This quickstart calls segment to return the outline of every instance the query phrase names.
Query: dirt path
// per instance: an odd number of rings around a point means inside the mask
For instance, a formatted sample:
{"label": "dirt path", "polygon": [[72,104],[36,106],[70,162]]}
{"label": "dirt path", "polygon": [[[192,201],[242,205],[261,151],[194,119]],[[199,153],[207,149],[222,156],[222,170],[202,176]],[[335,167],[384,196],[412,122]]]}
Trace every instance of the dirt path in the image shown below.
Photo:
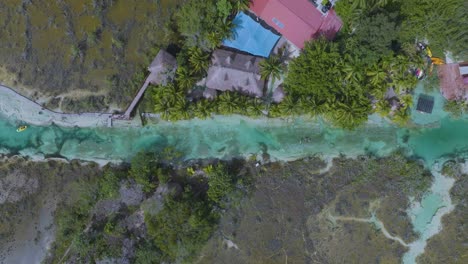
{"label": "dirt path", "polygon": [[385,237],[392,240],[396,241],[400,244],[405,247],[410,247],[407,243],[398,236],[394,236],[388,232],[388,231],[385,227],[384,223],[376,217],[376,212],[379,207],[379,201],[375,201],[370,203],[369,207],[369,211],[372,217],[366,218],[359,218],[351,216],[335,216],[328,212],[327,219],[336,226],[336,221],[353,221],[357,222],[373,224],[377,230],[380,230]]}

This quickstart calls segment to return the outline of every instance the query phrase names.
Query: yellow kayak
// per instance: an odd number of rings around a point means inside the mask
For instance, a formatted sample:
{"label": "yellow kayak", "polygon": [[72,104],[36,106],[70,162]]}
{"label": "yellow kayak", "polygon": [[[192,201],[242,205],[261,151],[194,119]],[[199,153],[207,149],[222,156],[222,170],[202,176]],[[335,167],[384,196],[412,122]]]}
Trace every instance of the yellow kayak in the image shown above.
{"label": "yellow kayak", "polygon": [[445,64],[445,61],[443,59],[435,57],[432,57],[431,60],[433,64],[440,65]]}
{"label": "yellow kayak", "polygon": [[427,56],[428,55],[431,59],[432,57],[432,52],[429,47],[426,47]]}
{"label": "yellow kayak", "polygon": [[19,133],[20,132],[22,132],[26,130],[27,128],[27,126],[25,125],[21,126],[19,126],[16,131]]}

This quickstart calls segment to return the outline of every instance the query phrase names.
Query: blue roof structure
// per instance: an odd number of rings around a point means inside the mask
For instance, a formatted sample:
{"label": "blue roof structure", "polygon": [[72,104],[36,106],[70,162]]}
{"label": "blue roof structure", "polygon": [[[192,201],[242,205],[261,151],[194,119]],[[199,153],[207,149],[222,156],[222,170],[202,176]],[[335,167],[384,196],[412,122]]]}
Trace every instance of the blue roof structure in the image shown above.
{"label": "blue roof structure", "polygon": [[235,26],[233,36],[234,36],[234,40],[224,40],[223,45],[227,47],[233,48],[239,50],[255,55],[263,57],[269,57],[271,51],[280,37],[269,30],[265,28],[259,23],[246,14],[241,12],[235,17],[234,22]]}

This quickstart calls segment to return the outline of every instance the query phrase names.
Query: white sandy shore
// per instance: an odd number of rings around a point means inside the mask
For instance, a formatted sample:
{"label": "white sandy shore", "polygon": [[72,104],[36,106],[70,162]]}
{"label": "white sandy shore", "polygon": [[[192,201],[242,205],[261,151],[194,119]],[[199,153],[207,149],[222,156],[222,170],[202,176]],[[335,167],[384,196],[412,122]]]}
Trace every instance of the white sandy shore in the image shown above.
{"label": "white sandy shore", "polygon": [[20,120],[29,124],[44,126],[54,123],[60,126],[67,127],[72,127],[76,126],[81,127],[103,127],[108,125],[108,121],[112,114],[108,113],[92,113],[70,114],[58,113],[47,109],[10,89],[10,88],[0,85],[0,114],[10,119]]}

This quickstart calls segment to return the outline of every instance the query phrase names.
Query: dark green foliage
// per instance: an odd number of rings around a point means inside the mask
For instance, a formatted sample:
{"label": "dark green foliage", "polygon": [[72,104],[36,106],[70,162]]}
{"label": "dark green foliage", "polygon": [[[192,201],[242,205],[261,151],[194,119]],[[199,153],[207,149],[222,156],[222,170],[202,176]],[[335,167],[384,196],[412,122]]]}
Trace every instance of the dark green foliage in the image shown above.
{"label": "dark green foliage", "polygon": [[427,39],[435,56],[443,56],[443,51],[450,51],[461,59],[468,59],[468,50],[466,46],[468,42],[468,2],[465,0],[449,0],[445,1],[431,0],[409,0],[411,1],[398,0],[401,4],[401,13],[405,18],[402,24],[402,38],[406,41],[414,41],[415,38],[419,40]]}
{"label": "dark green foliage", "polygon": [[371,16],[366,16],[357,21],[355,25],[355,29],[347,40],[345,44],[348,51],[361,60],[363,64],[373,65],[383,57],[392,55],[395,47],[391,46],[396,44],[398,38],[399,28],[397,24],[397,13],[393,13],[389,14],[385,13],[378,13]]}
{"label": "dark green foliage", "polygon": [[340,88],[341,84],[340,76],[342,64],[342,58],[339,52],[339,47],[337,43],[329,42],[323,39],[318,39],[320,40],[307,42],[300,56],[292,61],[289,66],[288,75],[285,81],[285,85],[289,94],[293,96],[307,95],[316,98],[328,98],[333,92]]}
{"label": "dark green foliage", "polygon": [[134,179],[137,183],[142,185],[145,192],[149,192],[156,187],[157,174],[162,173],[157,167],[155,154],[140,152],[132,159],[131,164],[131,168],[129,172],[129,176]]}
{"label": "dark green foliage", "polygon": [[[235,2],[220,1],[213,7],[202,12],[211,14],[206,17],[196,17],[196,23],[189,25],[176,19],[179,27],[196,34],[184,34],[183,49],[177,56],[179,67],[176,76],[176,82],[154,90],[155,111],[164,119],[171,121],[196,117],[207,118],[213,113],[226,115],[239,114],[253,116],[266,115],[272,117],[281,117],[295,115],[321,116],[337,127],[352,129],[366,122],[367,116],[373,112],[371,101],[375,103],[375,111],[399,124],[404,125],[409,119],[411,98],[408,94],[414,89],[417,79],[412,75],[410,70],[422,66],[423,62],[415,47],[414,42],[402,42],[400,31],[401,23],[405,19],[399,2],[388,0],[362,1],[349,1],[345,0],[338,3],[337,10],[348,22],[335,42],[330,42],[323,39],[307,42],[300,56],[289,63],[287,72],[285,72],[283,54],[271,56],[261,63],[261,75],[267,85],[272,81],[284,76],[284,87],[287,95],[280,104],[271,103],[271,95],[266,88],[262,100],[249,98],[232,92],[222,92],[212,101],[197,98],[188,101],[185,95],[205,73],[209,58],[203,51],[211,51],[214,47],[192,40],[211,39],[202,35],[204,25],[197,25],[202,21],[224,18],[224,26],[232,19]],[[182,12],[194,12],[208,4],[193,0],[186,4],[194,10],[181,8]],[[391,87],[395,93],[396,98],[383,98]],[[397,109],[390,110],[390,100],[394,102]],[[211,30],[217,34],[221,31]],[[227,11],[231,8],[231,14]]]}
{"label": "dark green foliage", "polygon": [[138,247],[136,251],[135,258],[135,263],[144,264],[158,264],[160,263],[161,255],[158,249],[151,242],[147,241],[143,241]]}
{"label": "dark green foliage", "polygon": [[[412,102],[411,93],[418,81],[410,71],[416,68],[425,66],[421,55],[416,52],[415,41],[430,34],[429,42],[434,41],[434,50],[439,53],[438,47],[442,42],[440,37],[433,34],[436,28],[441,32],[441,27],[425,28],[430,24],[435,22],[426,16],[428,6],[432,6],[431,13],[436,13],[445,19],[450,12],[440,10],[432,0],[418,1],[383,0],[359,1],[344,0],[338,1],[336,9],[346,23],[335,42],[329,42],[323,39],[307,42],[300,56],[289,63],[287,72],[284,73],[282,56],[273,55],[261,63],[261,74],[266,84],[285,75],[284,86],[287,95],[281,103],[273,105],[267,88],[263,100],[253,99],[231,92],[220,93],[217,98],[211,101],[199,98],[187,100],[186,93],[200,79],[204,77],[209,59],[206,52],[212,51],[222,39],[229,38],[230,24],[237,7],[245,5],[244,1],[219,1],[215,4],[208,1],[191,0],[187,2],[176,16],[175,23],[183,37],[182,50],[177,57],[179,66],[176,76],[176,82],[154,92],[155,111],[161,114],[163,119],[174,121],[196,117],[207,118],[213,113],[226,115],[239,114],[253,116],[266,115],[272,117],[281,117],[295,115],[321,116],[337,127],[352,129],[366,122],[368,115],[374,111],[400,125],[405,125],[410,118]],[[459,21],[447,23],[453,27],[446,31],[453,35],[453,39],[446,36],[443,42],[450,42],[454,52],[463,55],[460,45],[467,36],[460,25],[467,17],[459,17],[466,11],[460,0],[444,1],[444,6],[453,13]],[[390,88],[395,92],[395,98],[384,98]],[[216,26],[211,25],[214,20],[219,22]],[[427,23],[421,21],[423,16]]]}
{"label": "dark green foliage", "polygon": [[341,0],[336,3],[335,9],[342,19],[344,23],[344,32],[351,31],[356,26],[356,22],[361,18],[366,16],[368,14],[376,11],[387,6],[389,6],[395,2],[394,0]]}
{"label": "dark green foliage", "polygon": [[[139,153],[132,160],[130,168],[121,167],[117,168],[105,167],[102,177],[82,178],[71,187],[73,191],[59,205],[55,218],[57,225],[56,241],[46,263],[76,262],[81,263],[93,262],[107,258],[115,258],[122,257],[122,248],[126,239],[132,239],[135,251],[135,257],[128,260],[133,263],[160,263],[164,261],[189,263],[212,234],[217,225],[219,216],[219,208],[224,206],[226,201],[233,200],[229,196],[239,199],[244,193],[237,188],[243,185],[237,182],[224,165],[209,166],[205,169],[208,179],[199,175],[185,174],[167,167],[157,162],[154,153]],[[148,198],[141,205],[122,206],[119,190],[121,186],[135,182],[142,185],[148,197],[152,196],[158,180],[160,184],[168,183],[167,188],[180,185],[182,192],[179,187],[158,196],[158,202]],[[177,158],[178,153],[168,147],[159,156],[167,161]],[[140,221],[134,218],[139,214],[138,210],[145,210],[144,224],[128,225],[129,221]],[[106,206],[104,210],[110,212],[102,212],[102,205]]]}
{"label": "dark green foliage", "polygon": [[213,167],[212,166],[208,167],[205,171],[207,175],[209,188],[207,192],[208,198],[215,203],[221,204],[223,198],[227,197],[230,193],[234,191],[235,187],[235,183],[233,178],[225,168],[223,165],[218,165]]}
{"label": "dark green foliage", "polygon": [[467,105],[466,101],[458,101],[454,100],[452,101],[446,101],[444,105],[444,110],[450,113],[453,117],[458,118],[460,118],[462,115],[467,113],[468,111],[468,103]]}
{"label": "dark green foliage", "polygon": [[166,86],[159,86],[152,90],[153,94],[153,99],[155,103],[154,111],[161,114],[161,118],[172,121],[187,119],[196,117],[203,119],[210,117],[212,113],[219,114],[240,114],[252,116],[257,116],[261,115],[265,105],[263,105],[261,100],[229,91],[221,93],[215,100],[201,99],[195,102],[188,102],[185,97],[184,92],[178,91],[172,83]]}
{"label": "dark green foliage", "polygon": [[107,170],[99,180],[99,196],[101,199],[112,198],[116,198],[118,195],[120,184],[119,186],[120,181],[120,177],[119,177],[117,172],[111,170]]}
{"label": "dark green foliage", "polygon": [[285,66],[279,55],[271,55],[271,56],[261,61],[259,65],[260,67],[260,74],[262,78],[262,79],[267,80],[270,78],[273,80],[278,80],[283,73],[285,69]]}
{"label": "dark green foliage", "polygon": [[[293,97],[302,97],[302,101],[306,104],[303,111],[315,114],[323,112],[326,119],[337,126],[347,128],[353,128],[361,124],[367,120],[367,115],[371,112],[370,101],[366,94],[365,85],[362,73],[354,72],[352,68],[348,70],[348,56],[345,60],[340,52],[338,43],[328,42],[323,39],[318,39],[320,40],[308,42],[300,56],[290,63],[288,74],[285,80],[285,88],[289,95]],[[280,113],[289,115],[299,112],[294,99],[287,99],[278,106]],[[356,69],[356,71],[364,71],[361,69]],[[311,107],[309,112],[307,105]],[[342,81],[348,79],[349,81]]]}
{"label": "dark green foliage", "polygon": [[210,60],[210,54],[205,52],[200,48],[195,46],[196,47],[191,47],[188,52],[189,54],[189,62],[192,69],[195,73],[200,73],[207,70]]}
{"label": "dark green foliage", "polygon": [[54,243],[54,253],[56,257],[53,263],[57,263],[60,258],[64,255],[68,247],[70,247],[80,255],[85,256],[88,251],[92,248],[87,237],[83,233],[90,219],[90,214],[94,204],[98,191],[96,182],[91,181],[88,179],[84,179],[73,186],[73,193],[67,200],[63,201],[64,204],[56,210],[55,220],[57,228],[55,241],[60,241],[60,243]]}
{"label": "dark green foliage", "polygon": [[201,197],[196,195],[191,191],[188,185],[181,196],[175,198],[167,197],[162,211],[155,216],[146,215],[145,220],[148,230],[148,235],[154,239],[154,243],[163,254],[163,259],[173,262],[183,260],[188,261],[190,257],[199,250],[210,236],[217,222],[218,216],[212,212],[211,205]]}
{"label": "dark green foliage", "polygon": [[427,39],[435,56],[443,56],[443,51],[451,51],[455,55],[466,59],[468,55],[466,44],[468,41],[468,27],[464,26],[468,23],[468,5],[466,1],[462,0],[451,0],[447,1],[429,0],[373,0],[369,1],[361,0],[341,0],[337,2],[336,10],[345,23],[344,31],[349,32],[356,27],[359,31],[359,22],[360,18],[375,14],[383,11],[398,12],[398,19],[397,24],[401,24],[401,29],[398,33],[400,42],[405,43],[414,43],[415,40],[422,40]]}
{"label": "dark green foliage", "polygon": [[231,35],[232,24],[228,17],[234,10],[229,0],[222,0],[218,1],[212,0],[189,0],[175,13],[175,21],[178,31],[185,39],[183,44],[189,47],[198,47],[206,51],[210,51],[219,46],[223,40]]}

